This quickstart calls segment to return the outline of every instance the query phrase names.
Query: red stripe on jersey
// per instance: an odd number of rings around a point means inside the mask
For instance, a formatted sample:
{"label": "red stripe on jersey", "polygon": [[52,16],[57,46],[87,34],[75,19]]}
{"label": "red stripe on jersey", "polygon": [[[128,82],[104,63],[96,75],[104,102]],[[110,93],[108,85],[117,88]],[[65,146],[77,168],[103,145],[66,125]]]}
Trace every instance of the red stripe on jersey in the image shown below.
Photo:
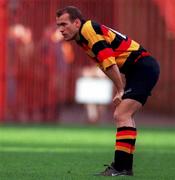
{"label": "red stripe on jersey", "polygon": [[114,51],[110,48],[106,48],[102,50],[98,53],[97,58],[99,61],[100,62],[104,61],[103,60],[112,56],[114,56]]}
{"label": "red stripe on jersey", "polygon": [[123,53],[124,52],[130,47],[131,43],[131,39],[126,40],[128,41],[123,40],[118,48],[115,49],[115,57],[116,57]]}
{"label": "red stripe on jersey", "polygon": [[117,132],[116,137],[120,136],[124,136],[128,135],[135,136],[137,135],[137,132],[135,131],[127,130],[125,131]]}
{"label": "red stripe on jersey", "polygon": [[108,34],[109,30],[103,25],[101,25],[101,29],[104,36],[110,36]]}

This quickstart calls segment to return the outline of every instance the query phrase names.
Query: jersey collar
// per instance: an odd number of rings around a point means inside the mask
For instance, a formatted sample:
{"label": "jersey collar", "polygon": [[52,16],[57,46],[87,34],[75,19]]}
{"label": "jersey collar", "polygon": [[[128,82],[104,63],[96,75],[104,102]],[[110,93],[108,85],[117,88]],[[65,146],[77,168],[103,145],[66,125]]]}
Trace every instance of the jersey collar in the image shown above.
{"label": "jersey collar", "polygon": [[80,25],[79,31],[76,38],[76,42],[80,41],[80,37],[82,28],[86,21],[87,20],[82,19],[81,22],[81,27]]}

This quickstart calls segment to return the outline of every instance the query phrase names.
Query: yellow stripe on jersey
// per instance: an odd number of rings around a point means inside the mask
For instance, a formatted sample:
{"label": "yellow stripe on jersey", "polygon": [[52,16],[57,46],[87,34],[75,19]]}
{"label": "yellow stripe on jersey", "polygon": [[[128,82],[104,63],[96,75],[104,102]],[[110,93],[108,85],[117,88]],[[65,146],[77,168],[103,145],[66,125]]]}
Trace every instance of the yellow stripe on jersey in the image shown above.
{"label": "yellow stripe on jersey", "polygon": [[130,47],[126,50],[129,51],[135,51],[139,49],[140,45],[136,42],[133,40],[132,39]]}
{"label": "yellow stripe on jersey", "polygon": [[92,50],[93,45],[99,41],[101,40],[105,40],[103,36],[98,34],[96,34],[95,30],[93,28],[90,19],[89,22],[88,20],[82,28],[81,32],[84,37],[88,42],[88,48],[89,46]]}
{"label": "yellow stripe on jersey", "polygon": [[131,53],[132,52],[125,52],[121,54],[116,58],[116,64],[117,64],[119,68],[123,66],[123,65]]}
{"label": "yellow stripe on jersey", "polygon": [[106,68],[111,66],[112,65],[116,64],[116,62],[115,57],[110,57],[105,59],[100,63],[99,63],[101,68],[104,70],[106,70]]}
{"label": "yellow stripe on jersey", "polygon": [[121,68],[133,50],[134,51],[135,51],[139,49],[140,45],[136,42],[132,40],[130,45],[128,49],[126,50],[128,51],[123,52],[123,53],[116,57],[116,62],[119,68]]}
{"label": "yellow stripe on jersey", "polygon": [[118,64],[117,65],[119,68],[122,67],[125,62],[131,53],[132,52],[125,52],[121,54],[116,58],[117,57],[111,57],[107,58],[100,63],[100,66],[104,69],[102,70],[106,70],[106,68],[114,64]]}
{"label": "yellow stripe on jersey", "polygon": [[105,40],[106,40],[110,45],[115,38],[116,36],[116,34],[109,30],[108,31],[108,36],[106,36],[104,35]]}

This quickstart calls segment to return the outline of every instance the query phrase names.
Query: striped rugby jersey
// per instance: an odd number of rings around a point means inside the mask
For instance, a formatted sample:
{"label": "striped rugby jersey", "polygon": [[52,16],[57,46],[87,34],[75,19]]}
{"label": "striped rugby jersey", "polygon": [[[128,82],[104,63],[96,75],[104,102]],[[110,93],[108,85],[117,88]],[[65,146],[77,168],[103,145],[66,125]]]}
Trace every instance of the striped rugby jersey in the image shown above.
{"label": "striped rugby jersey", "polygon": [[98,66],[104,70],[114,64],[117,64],[121,72],[125,73],[126,69],[128,68],[130,64],[132,64],[138,60],[141,56],[145,56],[149,54],[138,44],[138,43],[126,36],[103,25],[101,25],[97,23],[90,20],[86,21],[82,21],[82,25],[79,32],[79,39],[75,41],[80,45],[91,58],[94,59]]}

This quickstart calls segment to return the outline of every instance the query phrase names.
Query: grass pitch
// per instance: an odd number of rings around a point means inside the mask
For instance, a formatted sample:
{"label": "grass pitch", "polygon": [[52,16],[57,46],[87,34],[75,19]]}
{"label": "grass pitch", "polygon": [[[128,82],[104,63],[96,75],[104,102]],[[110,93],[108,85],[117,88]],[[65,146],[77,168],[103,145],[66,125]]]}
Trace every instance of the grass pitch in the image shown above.
{"label": "grass pitch", "polygon": [[138,133],[137,146],[135,156],[135,160],[134,167],[135,177],[96,177],[92,175],[104,169],[103,164],[111,163],[113,157],[115,137],[115,128],[109,127],[93,127],[49,126],[0,126],[0,179],[3,180],[81,180],[116,179],[153,180],[171,180],[175,179],[175,139],[174,141],[175,133],[175,128],[153,128],[155,129],[145,128],[139,129]]}

